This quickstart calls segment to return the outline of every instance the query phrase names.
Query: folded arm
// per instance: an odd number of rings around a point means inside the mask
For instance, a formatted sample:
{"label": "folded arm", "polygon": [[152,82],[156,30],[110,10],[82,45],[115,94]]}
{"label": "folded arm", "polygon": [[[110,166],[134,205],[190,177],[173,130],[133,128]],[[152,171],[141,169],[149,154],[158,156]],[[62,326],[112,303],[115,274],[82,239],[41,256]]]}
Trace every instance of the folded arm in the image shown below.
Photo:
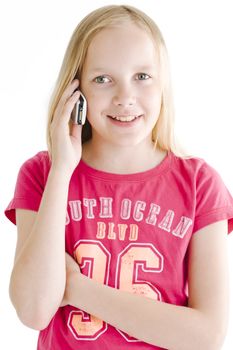
{"label": "folded arm", "polygon": [[77,272],[70,274],[70,279],[66,291],[66,303],[75,306],[125,332],[131,336],[150,344],[174,350],[211,349],[211,350],[220,349],[226,332],[228,308],[228,282],[226,238],[227,240],[227,221],[221,221],[208,226],[195,233],[190,244],[189,257],[189,302],[188,307],[183,307],[161,302],[103,285]]}

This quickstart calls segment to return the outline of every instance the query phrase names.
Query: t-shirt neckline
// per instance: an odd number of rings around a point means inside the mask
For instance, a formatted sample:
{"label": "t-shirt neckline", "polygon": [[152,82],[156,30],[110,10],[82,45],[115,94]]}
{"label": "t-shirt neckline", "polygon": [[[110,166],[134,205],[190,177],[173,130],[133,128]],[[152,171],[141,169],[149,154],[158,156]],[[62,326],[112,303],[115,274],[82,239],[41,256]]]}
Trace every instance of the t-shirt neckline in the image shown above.
{"label": "t-shirt neckline", "polygon": [[117,181],[137,182],[146,180],[149,178],[153,178],[169,170],[171,166],[172,156],[172,151],[168,151],[167,154],[161,162],[154,167],[145,171],[141,172],[134,173],[128,174],[120,174],[112,173],[104,171],[94,168],[86,163],[81,157],[80,161],[77,169],[79,172],[91,177],[102,180]]}

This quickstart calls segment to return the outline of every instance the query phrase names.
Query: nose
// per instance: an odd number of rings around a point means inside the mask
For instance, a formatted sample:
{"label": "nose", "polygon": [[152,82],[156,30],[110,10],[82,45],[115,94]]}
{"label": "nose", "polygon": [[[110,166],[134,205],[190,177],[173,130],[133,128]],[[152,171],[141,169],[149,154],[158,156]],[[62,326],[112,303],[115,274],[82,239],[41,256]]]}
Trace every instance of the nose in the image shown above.
{"label": "nose", "polygon": [[113,100],[114,105],[119,106],[124,106],[122,107],[130,106],[134,105],[136,101],[136,97],[134,91],[134,90],[131,85],[126,84],[122,84],[117,87],[114,95]]}

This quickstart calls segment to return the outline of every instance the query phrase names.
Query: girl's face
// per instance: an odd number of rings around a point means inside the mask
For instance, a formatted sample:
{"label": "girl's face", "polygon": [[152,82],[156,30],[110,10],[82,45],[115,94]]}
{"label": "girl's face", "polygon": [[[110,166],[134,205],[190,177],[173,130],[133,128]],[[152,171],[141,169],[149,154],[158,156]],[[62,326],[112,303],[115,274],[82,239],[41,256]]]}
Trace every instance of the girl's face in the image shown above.
{"label": "girl's face", "polygon": [[88,49],[81,79],[80,88],[87,100],[88,110],[88,119],[92,127],[92,138],[99,141],[105,141],[124,146],[135,145],[144,141],[151,143],[151,132],[159,116],[161,105],[161,90],[159,76],[159,67],[158,56],[153,42],[149,34],[132,23],[128,23],[121,26],[108,28],[101,31],[94,37]]}

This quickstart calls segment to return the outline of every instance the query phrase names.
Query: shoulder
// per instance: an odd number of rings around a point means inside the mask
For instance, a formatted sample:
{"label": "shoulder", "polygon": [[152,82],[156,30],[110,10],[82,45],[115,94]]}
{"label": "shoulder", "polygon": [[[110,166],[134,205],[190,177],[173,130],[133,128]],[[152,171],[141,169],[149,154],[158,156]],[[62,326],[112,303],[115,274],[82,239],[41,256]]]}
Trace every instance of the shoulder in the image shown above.
{"label": "shoulder", "polygon": [[46,166],[49,166],[50,161],[48,151],[41,151],[39,152],[27,159],[25,161],[22,166],[26,165],[30,165],[32,166],[38,164]]}
{"label": "shoulder", "polygon": [[195,220],[193,232],[198,230],[209,224],[222,220],[229,219],[228,233],[233,229],[233,198],[217,170],[203,159],[197,157],[183,158],[174,156],[172,170],[176,181],[176,185],[179,189],[183,189],[183,192],[188,193],[191,195],[195,205]]}
{"label": "shoulder", "polygon": [[37,166],[47,168],[45,167],[50,167],[50,160],[49,156],[48,151],[41,151],[37,153],[24,161],[21,167],[32,167],[32,168]]}
{"label": "shoulder", "polygon": [[190,172],[197,172],[201,169],[207,164],[205,160],[202,158],[195,156],[183,156],[185,157],[178,156],[173,153],[172,154],[173,162],[173,166],[181,171]]}
{"label": "shoulder", "polygon": [[18,208],[23,209],[27,209],[37,211],[39,207],[40,202],[44,189],[47,179],[50,167],[50,162],[48,152],[44,151],[39,152],[25,161],[21,166],[19,170],[15,187],[14,196],[5,211],[5,214],[15,225],[16,221],[15,210]]}
{"label": "shoulder", "polygon": [[211,165],[206,162],[203,158],[196,157],[184,158],[174,156],[172,170],[178,187],[182,188],[186,191],[190,191],[194,197],[197,212],[199,207],[209,206],[209,211],[216,207],[233,207],[233,199],[231,194],[225,184],[221,176],[217,170]]}
{"label": "shoulder", "polygon": [[212,180],[215,179],[215,181],[221,181],[221,177],[217,170],[205,160],[202,158],[194,156],[184,157],[180,157],[173,154],[173,171],[178,173],[183,177],[190,180],[195,182],[198,187],[204,181]]}
{"label": "shoulder", "polygon": [[49,171],[51,164],[49,156],[48,151],[41,151],[24,161],[20,168],[19,175],[20,176],[32,177],[36,178],[40,178],[45,181],[46,181]]}

